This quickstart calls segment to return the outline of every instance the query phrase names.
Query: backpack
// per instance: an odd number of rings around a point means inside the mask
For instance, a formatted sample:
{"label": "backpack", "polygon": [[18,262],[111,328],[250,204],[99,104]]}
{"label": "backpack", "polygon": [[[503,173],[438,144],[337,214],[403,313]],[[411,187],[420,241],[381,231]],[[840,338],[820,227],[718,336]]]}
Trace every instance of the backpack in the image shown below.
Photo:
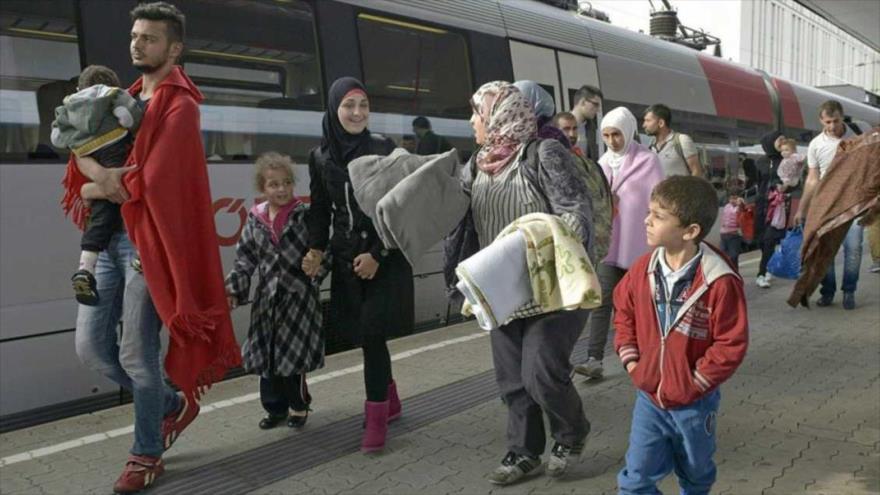
{"label": "backpack", "polygon": [[[684,154],[682,146],[680,140],[680,133],[674,131],[673,136],[673,144],[675,148],[676,152],[681,158],[687,168],[689,169],[688,161]],[[702,169],[704,168],[699,153],[697,153],[697,157],[700,164],[700,168]]]}
{"label": "backpack", "polygon": [[612,228],[612,195],[610,186],[600,166],[595,162],[585,157],[574,155],[576,161],[580,163],[586,173],[585,183],[592,199],[594,254],[597,262],[602,260],[607,255],[611,240]]}

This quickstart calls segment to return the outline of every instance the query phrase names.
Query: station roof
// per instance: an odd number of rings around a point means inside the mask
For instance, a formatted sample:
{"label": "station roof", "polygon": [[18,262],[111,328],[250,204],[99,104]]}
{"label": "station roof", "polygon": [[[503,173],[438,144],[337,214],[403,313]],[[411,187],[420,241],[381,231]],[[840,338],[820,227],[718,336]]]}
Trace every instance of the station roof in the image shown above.
{"label": "station roof", "polygon": [[874,49],[880,52],[880,3],[876,0],[795,0],[799,3],[827,19],[845,31],[854,36]]}

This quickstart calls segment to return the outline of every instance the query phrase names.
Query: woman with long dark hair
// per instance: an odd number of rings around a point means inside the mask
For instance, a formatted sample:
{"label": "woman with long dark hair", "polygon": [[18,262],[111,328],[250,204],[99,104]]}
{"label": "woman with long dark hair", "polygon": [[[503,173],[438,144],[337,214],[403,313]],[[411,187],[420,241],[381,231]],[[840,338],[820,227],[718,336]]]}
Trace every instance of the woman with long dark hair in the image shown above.
{"label": "woman with long dark hair", "polygon": [[310,250],[303,260],[303,270],[310,275],[316,274],[328,246],[332,254],[330,330],[345,333],[362,347],[364,358],[364,375],[366,392],[365,413],[365,431],[361,447],[364,452],[378,451],[384,447],[388,422],[401,416],[401,407],[392,375],[390,356],[386,342],[387,335],[410,333],[414,319],[412,269],[400,251],[384,249],[369,217],[362,212],[353,194],[347,166],[352,160],[365,155],[387,155],[395,148],[392,140],[369,132],[369,100],[362,82],[350,77],[344,77],[335,81],[329,89],[327,110],[323,118],[323,138],[320,146],[311,152],[309,161],[311,205],[307,218]]}

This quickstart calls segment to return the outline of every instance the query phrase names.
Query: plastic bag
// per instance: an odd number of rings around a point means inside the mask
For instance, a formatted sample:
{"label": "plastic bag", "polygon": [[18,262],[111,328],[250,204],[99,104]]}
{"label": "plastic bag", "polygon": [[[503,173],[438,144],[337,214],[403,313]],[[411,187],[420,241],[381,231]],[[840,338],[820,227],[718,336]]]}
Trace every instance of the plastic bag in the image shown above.
{"label": "plastic bag", "polygon": [[771,218],[770,225],[774,228],[782,230],[786,228],[786,224],[787,220],[784,204],[780,204],[776,205],[772,213]]}
{"label": "plastic bag", "polygon": [[801,226],[788,231],[768,262],[767,269],[771,274],[780,278],[789,279],[797,279],[800,273],[801,267],[800,253],[803,240],[803,232]]}

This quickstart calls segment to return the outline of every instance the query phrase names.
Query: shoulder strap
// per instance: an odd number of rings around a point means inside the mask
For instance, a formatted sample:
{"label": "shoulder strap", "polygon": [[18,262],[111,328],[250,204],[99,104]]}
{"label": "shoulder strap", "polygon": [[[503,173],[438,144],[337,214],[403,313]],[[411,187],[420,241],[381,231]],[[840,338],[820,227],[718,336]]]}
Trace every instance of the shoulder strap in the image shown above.
{"label": "shoulder strap", "polygon": [[674,131],[673,136],[674,145],[677,153],[685,163],[687,167],[687,159],[684,155],[683,148],[680,141],[680,134]]}
{"label": "shoulder strap", "polygon": [[542,141],[540,138],[535,138],[526,143],[523,153],[523,174],[541,196],[544,202],[548,212],[552,213],[552,206],[541,184],[539,178],[541,167],[539,152],[539,148]]}

